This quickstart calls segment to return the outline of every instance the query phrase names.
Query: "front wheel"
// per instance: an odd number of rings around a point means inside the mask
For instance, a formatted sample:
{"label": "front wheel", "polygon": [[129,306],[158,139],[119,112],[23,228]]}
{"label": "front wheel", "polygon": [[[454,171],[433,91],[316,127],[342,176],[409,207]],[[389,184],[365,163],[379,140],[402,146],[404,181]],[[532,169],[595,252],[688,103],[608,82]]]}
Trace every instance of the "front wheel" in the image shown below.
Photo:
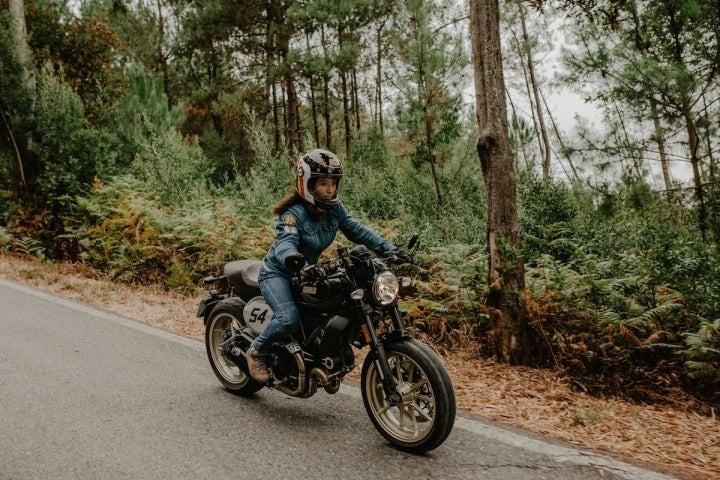
{"label": "front wheel", "polygon": [[375,352],[368,354],[363,365],[361,381],[364,406],[375,427],[388,441],[399,449],[413,453],[424,453],[438,447],[444,442],[453,428],[456,412],[456,404],[454,390],[449,376],[439,357],[430,349],[420,342],[411,339],[384,345],[389,366],[397,384],[397,391],[401,397],[400,403],[396,405],[389,404],[386,398]]}
{"label": "front wheel", "polygon": [[205,336],[206,353],[214,373],[227,390],[237,395],[248,396],[262,389],[264,385],[254,380],[248,373],[246,360],[243,355],[233,355],[234,340],[236,335],[244,324],[243,317],[243,303],[240,299],[232,297],[219,303],[212,311],[207,322]]}

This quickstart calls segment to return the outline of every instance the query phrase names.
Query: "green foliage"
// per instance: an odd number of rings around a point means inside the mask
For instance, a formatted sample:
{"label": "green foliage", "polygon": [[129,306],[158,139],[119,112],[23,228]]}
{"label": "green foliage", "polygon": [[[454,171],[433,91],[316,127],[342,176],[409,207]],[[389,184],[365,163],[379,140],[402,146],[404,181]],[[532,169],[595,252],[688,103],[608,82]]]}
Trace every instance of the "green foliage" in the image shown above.
{"label": "green foliage", "polygon": [[[24,77],[22,68],[15,55],[14,44],[11,34],[10,15],[7,10],[0,10],[0,186],[0,190],[8,190],[16,193],[22,190],[18,154],[19,150],[21,160],[26,153],[27,140],[32,129],[32,111],[27,107],[33,103],[33,91],[28,85]],[[6,209],[2,206],[4,202],[0,195],[0,218]]]}
{"label": "green foliage", "polygon": [[76,93],[49,69],[45,68],[40,74],[35,113],[36,128],[30,148],[37,158],[39,170],[34,182],[35,188],[38,193],[52,203],[64,195],[77,195],[88,191],[95,176],[101,171],[114,163],[114,154],[109,148],[109,141],[106,135],[88,125],[85,119],[82,101]]}
{"label": "green foliage", "polygon": [[141,181],[144,187],[157,196],[161,204],[167,206],[181,206],[188,198],[198,198],[207,194],[207,180],[212,172],[209,164],[202,150],[195,144],[187,144],[176,130],[161,128],[151,134],[147,140],[139,145],[139,149],[132,166],[133,171]]}
{"label": "green foliage", "polygon": [[446,6],[422,0],[412,0],[402,5],[397,21],[403,23],[393,36],[393,41],[404,67],[398,73],[402,94],[398,99],[394,109],[399,128],[413,147],[409,155],[412,164],[417,170],[429,165],[434,185],[435,201],[440,208],[446,207],[444,198],[454,179],[444,171],[454,144],[460,137],[463,131],[460,122],[462,98],[458,90],[452,87],[463,81],[464,67],[468,64],[462,42],[446,26],[437,28],[431,25],[431,18],[441,17]]}
{"label": "green foliage", "polygon": [[527,257],[532,258],[539,254],[548,253],[559,259],[566,260],[570,258],[576,247],[568,238],[573,233],[573,226],[579,212],[571,191],[567,185],[547,179],[539,179],[531,174],[527,174],[519,183],[518,192],[518,215],[523,244]]}
{"label": "green foliage", "polygon": [[42,243],[36,239],[25,236],[18,237],[8,232],[5,227],[0,227],[0,251],[16,252],[31,256],[43,260],[46,258],[46,250]]}
{"label": "green foliage", "polygon": [[696,331],[691,331],[684,334],[686,347],[685,354],[687,359],[685,363],[689,371],[689,389],[698,393],[702,396],[708,398],[716,404],[720,401],[720,318],[713,322],[702,321]]}
{"label": "green foliage", "polygon": [[355,142],[350,159],[345,164],[347,179],[344,184],[342,193],[344,202],[352,206],[353,212],[361,213],[370,218],[392,219],[397,217],[402,207],[398,199],[398,179],[402,174],[399,164],[391,160],[386,139],[380,133],[378,128],[372,128],[361,133],[360,137]]}
{"label": "green foliage", "polygon": [[136,70],[130,74],[129,92],[120,105],[120,110],[132,126],[142,129],[145,127],[145,133],[149,133],[148,124],[158,129],[164,130],[179,126],[185,119],[183,109],[179,106],[169,107],[167,97],[164,90],[164,80],[162,76],[152,75],[140,70]]}
{"label": "green foliage", "polygon": [[402,219],[403,230],[421,232],[427,245],[439,246],[449,243],[467,242],[472,244],[484,241],[485,216],[483,183],[479,163],[467,152],[472,152],[471,138],[468,134],[456,142],[444,168],[443,182],[445,193],[443,205],[438,205],[435,184],[431,177],[429,164],[424,164],[418,169],[413,166],[410,159],[397,153],[389,153],[380,161],[375,148],[367,148],[363,138],[358,142],[361,147],[348,164],[348,179],[343,191],[344,199],[354,213],[363,214],[369,218]]}
{"label": "green foliage", "polygon": [[[257,153],[253,148],[259,134],[264,136],[265,125],[259,119],[250,106],[258,101],[258,96],[262,96],[259,87],[249,86],[231,93],[221,93],[212,101],[207,109],[189,109],[190,115],[182,130],[192,134],[199,134],[200,144],[213,165],[215,172],[213,179],[218,185],[234,179],[236,174],[242,175],[255,164],[257,155],[267,155],[261,151]],[[218,124],[222,125],[221,129],[216,128]]]}
{"label": "green foliage", "polygon": [[192,288],[193,283],[207,272],[214,271],[225,262],[239,258],[260,258],[270,244],[272,232],[261,227],[248,227],[243,216],[242,206],[232,201],[203,196],[188,199],[181,205],[168,209],[143,192],[147,186],[130,176],[118,177],[106,185],[99,185],[90,197],[77,197],[75,222],[67,236],[72,236],[82,248],[80,259],[117,280],[139,283],[161,283],[182,291]]}
{"label": "green foliage", "polygon": [[126,96],[106,114],[103,123],[107,132],[115,139],[115,143],[118,150],[118,161],[123,166],[128,166],[142,150],[145,155],[147,144],[156,141],[158,137],[172,134],[167,132],[178,128],[185,118],[182,106],[169,107],[167,97],[164,91],[164,81],[162,76],[153,75],[135,69],[129,76],[129,89]]}
{"label": "green foliage", "polygon": [[124,90],[125,78],[118,64],[116,55],[121,46],[117,33],[110,28],[102,17],[78,16],[68,11],[68,6],[58,2],[29,1],[25,2],[27,6],[27,23],[29,34],[29,41],[38,66],[52,65],[56,74],[63,74],[66,82],[82,98],[85,110],[89,117],[101,116],[106,107],[115,103]]}
{"label": "green foliage", "polygon": [[249,223],[255,225],[264,221],[269,218],[272,207],[280,198],[294,188],[294,171],[286,157],[275,152],[271,140],[263,128],[262,123],[258,121],[248,113],[250,119],[247,130],[248,139],[247,148],[255,153],[252,160],[234,164],[234,170],[231,175],[232,180],[220,189],[220,195],[224,198],[228,198],[242,206],[242,210],[246,213]]}
{"label": "green foliage", "polygon": [[[604,194],[613,201],[613,209],[585,204],[586,196],[575,196],[577,214],[571,228],[554,229],[553,241],[542,243],[537,251],[546,253],[534,256],[526,271],[534,321],[541,326],[552,346],[555,362],[562,365],[582,388],[594,393],[618,393],[637,400],[656,401],[676,395],[681,380],[695,363],[684,363],[684,357],[692,356],[688,333],[698,329],[698,317],[717,317],[720,276],[717,253],[713,244],[697,242],[697,232],[686,226],[693,223],[681,209],[668,206],[666,200],[655,195],[642,185],[630,184]],[[685,388],[702,400],[717,401],[711,388],[720,379],[711,368],[700,383],[687,382]],[[559,244],[563,245],[561,251],[554,247]]]}

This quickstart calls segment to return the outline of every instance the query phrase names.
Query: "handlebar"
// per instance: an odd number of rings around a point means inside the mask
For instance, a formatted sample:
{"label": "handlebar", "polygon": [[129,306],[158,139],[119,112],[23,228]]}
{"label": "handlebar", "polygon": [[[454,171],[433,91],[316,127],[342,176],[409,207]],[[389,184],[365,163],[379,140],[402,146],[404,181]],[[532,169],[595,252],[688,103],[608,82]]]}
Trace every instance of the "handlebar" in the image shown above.
{"label": "handlebar", "polygon": [[[338,272],[342,267],[348,267],[353,263],[358,260],[356,254],[348,253],[347,248],[341,247],[338,251],[339,258],[335,260],[330,260],[320,263],[306,266],[294,275],[292,281],[294,285],[299,285],[321,279],[332,284],[333,279],[327,278]],[[419,246],[418,235],[413,235],[409,245],[411,251],[395,250],[384,253],[381,257],[384,262],[389,265],[415,264],[414,256]],[[367,261],[374,256],[364,247],[364,253],[361,252],[359,256],[362,261]],[[360,246],[352,251],[357,251]],[[363,258],[366,254],[367,258]]]}

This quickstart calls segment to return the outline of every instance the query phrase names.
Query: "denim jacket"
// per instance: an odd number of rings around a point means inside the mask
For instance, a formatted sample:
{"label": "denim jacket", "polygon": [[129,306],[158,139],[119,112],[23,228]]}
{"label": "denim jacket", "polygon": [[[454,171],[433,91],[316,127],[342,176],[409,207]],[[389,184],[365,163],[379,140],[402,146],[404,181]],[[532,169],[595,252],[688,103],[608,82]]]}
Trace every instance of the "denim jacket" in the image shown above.
{"label": "denim jacket", "polygon": [[264,269],[285,275],[287,274],[284,264],[286,258],[290,255],[298,252],[304,255],[307,264],[315,264],[324,250],[333,242],[339,229],[351,242],[364,245],[376,253],[381,254],[395,249],[394,245],[360,223],[348,213],[343,204],[339,203],[337,207],[318,215],[312,214],[307,208],[305,203],[294,205],[280,214],[276,226],[276,239],[264,259]]}

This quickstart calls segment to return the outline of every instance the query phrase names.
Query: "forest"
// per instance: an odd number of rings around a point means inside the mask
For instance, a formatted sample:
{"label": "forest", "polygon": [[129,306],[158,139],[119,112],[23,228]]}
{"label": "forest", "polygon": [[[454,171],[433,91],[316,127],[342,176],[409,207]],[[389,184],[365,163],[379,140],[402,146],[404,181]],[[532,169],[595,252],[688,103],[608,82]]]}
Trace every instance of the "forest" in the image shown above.
{"label": "forest", "polygon": [[[227,260],[262,257],[274,238],[273,204],[292,188],[292,167],[299,152],[318,147],[334,150],[344,161],[343,202],[356,217],[400,246],[416,231],[422,241],[413,294],[404,300],[412,330],[446,349],[466,349],[480,356],[566,372],[578,390],[644,402],[690,401],[698,413],[714,414],[720,405],[720,188],[717,178],[720,118],[720,0],[526,0],[445,2],[437,0],[205,0],[0,0],[0,249],[49,261],[85,264],[120,283],[161,284],[169,290],[191,293]],[[522,275],[510,294],[522,316],[523,355],[503,359],[495,344],[498,329],[488,225],[496,213],[482,159],[476,98],[478,54],[470,47],[474,20],[469,4],[497,4],[504,89],[491,91],[507,109],[507,129],[513,165],[500,176],[513,179],[520,242],[500,242],[502,269]]]}

